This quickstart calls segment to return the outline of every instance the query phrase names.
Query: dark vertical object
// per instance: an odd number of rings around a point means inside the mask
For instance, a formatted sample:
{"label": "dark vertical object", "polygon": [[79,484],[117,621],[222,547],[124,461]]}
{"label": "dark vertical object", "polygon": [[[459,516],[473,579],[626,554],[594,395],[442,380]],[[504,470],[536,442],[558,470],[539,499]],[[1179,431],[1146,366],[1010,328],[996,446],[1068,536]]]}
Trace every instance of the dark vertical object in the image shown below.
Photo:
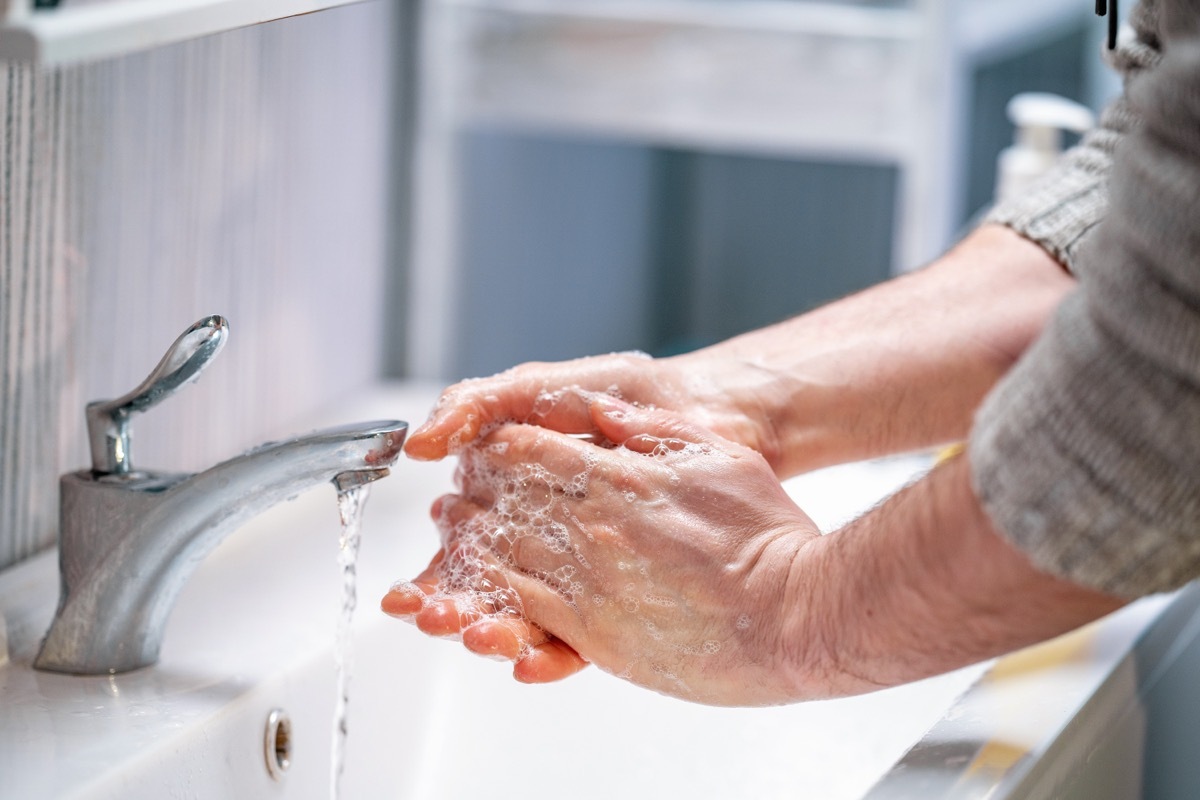
{"label": "dark vertical object", "polygon": [[[14,285],[17,272],[15,267],[14,248],[16,233],[13,228],[13,201],[3,199],[14,197],[15,147],[18,119],[17,85],[22,66],[13,64],[0,64],[0,71],[6,82],[3,129],[0,133],[0,156],[3,160],[0,170],[0,303],[15,292]],[[16,360],[5,323],[0,329],[0,475],[13,475],[17,470],[15,437],[17,432],[16,401],[16,388],[9,376],[9,364]],[[16,531],[15,509],[19,496],[8,480],[0,489],[0,500],[4,501],[0,510],[0,530]]]}
{"label": "dark vertical object", "polygon": [[693,349],[686,333],[692,304],[692,265],[695,257],[694,204],[695,192],[695,155],[681,151],[663,150],[652,155],[651,170],[652,191],[651,256],[652,268],[650,302],[646,311],[651,339],[650,347],[654,355],[669,355]]}
{"label": "dark vertical object", "polygon": [[704,345],[784,319],[889,278],[890,272],[898,169],[890,165],[802,161],[758,156],[705,153],[694,156],[689,202],[675,212],[689,217],[690,248],[687,262],[670,278],[687,287],[687,309],[681,326],[670,333],[674,351]]}
{"label": "dark vertical object", "polygon": [[400,0],[396,7],[393,58],[394,77],[391,114],[392,133],[389,195],[388,200],[389,226],[384,291],[388,309],[396,310],[382,314],[384,339],[382,375],[389,378],[404,377],[407,372],[407,314],[399,310],[408,308],[413,214],[413,191],[416,127],[419,111],[418,73],[421,15],[421,0]]}
{"label": "dark vertical object", "polygon": [[458,253],[463,269],[455,319],[461,336],[453,364],[453,377],[489,374],[528,360],[555,361],[604,352],[650,348],[646,302],[653,293],[650,260],[656,214],[652,209],[651,154],[645,147],[602,140],[550,135],[529,135],[478,127],[463,133],[457,144],[463,179],[458,192],[457,209],[463,234]]}
{"label": "dark vertical object", "polygon": [[1107,49],[1111,50],[1115,49],[1120,19],[1118,7],[1118,0],[1111,0],[1111,6],[1104,0],[1096,0],[1095,12],[1098,16],[1105,17],[1107,14]]}

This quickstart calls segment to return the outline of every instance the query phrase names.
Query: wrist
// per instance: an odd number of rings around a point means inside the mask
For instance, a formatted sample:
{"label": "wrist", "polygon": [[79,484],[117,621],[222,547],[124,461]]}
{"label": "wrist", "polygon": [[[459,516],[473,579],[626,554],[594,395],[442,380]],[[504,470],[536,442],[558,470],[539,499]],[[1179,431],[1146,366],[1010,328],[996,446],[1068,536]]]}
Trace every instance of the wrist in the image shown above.
{"label": "wrist", "polygon": [[754,424],[760,449],[781,478],[833,464],[959,441],[967,435],[977,405],[1041,331],[1054,309],[1073,286],[1073,279],[1045,251],[1007,228],[985,225],[932,265],[774,326],[748,333],[691,355],[722,362],[722,387]]}
{"label": "wrist", "polygon": [[793,701],[819,700],[864,693],[884,686],[860,674],[852,652],[852,641],[860,632],[846,615],[845,597],[838,597],[836,583],[837,555],[831,547],[833,540],[831,535],[816,535],[796,551],[792,562],[781,607],[780,638],[781,667]]}
{"label": "wrist", "polygon": [[797,555],[789,581],[784,639],[791,682],[805,698],[862,693],[939,674],[1057,636],[1118,608],[1124,601],[1040,572],[993,528],[971,487],[969,461],[961,456],[945,464],[837,532],[815,539]]}

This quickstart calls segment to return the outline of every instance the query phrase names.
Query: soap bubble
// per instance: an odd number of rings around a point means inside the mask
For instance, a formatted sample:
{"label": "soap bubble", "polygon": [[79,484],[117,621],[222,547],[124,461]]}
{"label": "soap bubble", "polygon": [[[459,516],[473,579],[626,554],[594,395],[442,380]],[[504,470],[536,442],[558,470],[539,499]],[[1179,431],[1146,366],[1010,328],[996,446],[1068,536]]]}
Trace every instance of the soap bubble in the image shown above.
{"label": "soap bubble", "polygon": [[648,593],[642,596],[642,601],[648,605],[667,609],[674,608],[678,605],[677,601],[672,598],[663,595],[651,593]]}
{"label": "soap bubble", "polygon": [[[498,420],[487,425],[470,442],[466,438],[474,417],[450,438],[451,451],[459,457],[455,480],[482,510],[469,515],[451,514],[456,505],[447,502],[435,521],[446,545],[446,556],[434,567],[436,590],[430,597],[411,584],[397,584],[397,591],[420,592],[423,605],[453,600],[463,627],[483,618],[524,618],[522,599],[504,578],[506,569],[517,567],[522,574],[538,580],[582,616],[614,614],[641,628],[658,653],[670,653],[673,666],[683,657],[703,658],[721,652],[721,640],[679,642],[682,633],[670,621],[682,602],[673,596],[653,590],[653,563],[625,550],[620,560],[605,562],[617,571],[598,574],[583,552],[593,553],[592,559],[614,557],[599,529],[596,536],[573,514],[577,501],[587,498],[601,453],[590,445],[572,446],[578,463],[567,469],[557,462],[553,472],[541,463],[515,463],[509,442],[489,441],[490,435],[506,424],[533,424],[555,414],[560,403],[586,404],[597,395],[575,387],[539,392],[526,420]],[[711,453],[713,448],[674,437],[653,438],[639,437],[635,450],[610,441],[600,445],[621,449],[621,458],[651,458],[664,464],[671,484],[678,487],[682,479],[670,464]],[[613,525],[618,537],[621,516],[639,513],[636,504],[644,500],[636,491],[605,486],[616,500]],[[663,682],[677,685],[686,695],[686,687],[673,667],[660,667]],[[650,667],[648,653],[619,673],[627,678]],[[743,613],[734,624],[743,631],[751,622]],[[612,384],[605,393],[620,398],[621,388]],[[538,434],[555,438],[553,431]],[[661,502],[648,496],[646,503]],[[541,569],[527,568],[535,562]]]}

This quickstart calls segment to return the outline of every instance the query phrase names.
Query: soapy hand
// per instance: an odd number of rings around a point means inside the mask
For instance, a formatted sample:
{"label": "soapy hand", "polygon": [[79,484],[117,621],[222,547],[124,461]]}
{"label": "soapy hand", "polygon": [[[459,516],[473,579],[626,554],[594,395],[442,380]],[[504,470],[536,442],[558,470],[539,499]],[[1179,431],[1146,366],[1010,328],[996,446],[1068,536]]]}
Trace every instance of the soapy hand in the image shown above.
{"label": "soapy hand", "polygon": [[470,379],[445,389],[428,420],[409,435],[404,449],[410,457],[434,461],[455,454],[478,438],[481,432],[500,422],[522,422],[565,433],[598,433],[586,400],[594,393],[606,393],[631,403],[675,411],[696,424],[763,453],[771,461],[779,450],[769,421],[763,415],[759,400],[768,378],[759,369],[712,348],[672,358],[656,359],[637,353],[608,354],[558,363],[527,363],[487,378]]}
{"label": "soapy hand", "polygon": [[443,551],[414,583],[396,587],[383,601],[385,612],[414,617],[421,630],[436,634],[461,634],[469,650],[516,659],[516,677],[529,681],[550,680],[570,674],[589,662],[641,686],[710,704],[751,705],[782,702],[803,695],[800,685],[824,663],[820,652],[783,641],[785,626],[795,631],[793,615],[803,613],[805,586],[794,583],[797,556],[818,534],[811,520],[790,500],[761,454],[663,411],[638,408],[602,393],[580,398],[591,429],[612,445],[606,448],[539,427],[513,424],[497,428],[462,453],[458,478],[462,493],[441,498],[433,510],[443,537]]}
{"label": "soapy hand", "polygon": [[595,433],[585,401],[554,402],[565,389],[608,393],[638,405],[672,410],[696,425],[760,452],[780,479],[832,465],[961,441],[968,435],[978,404],[1035,338],[1075,282],[1047,252],[1002,225],[983,225],[935,264],[796,317],[681,356],[661,359],[622,353],[551,364],[529,363],[489,378],[465,381],[446,390],[427,423],[409,435],[405,450],[412,457],[433,461],[458,452],[495,422],[524,422],[567,433]]}
{"label": "soapy hand", "polygon": [[[439,572],[446,559],[446,550],[441,549],[421,575],[411,581],[397,583],[382,600],[381,607],[388,614],[401,618],[411,618],[421,631],[432,636],[447,637],[460,636],[467,649],[480,655],[514,661],[514,678],[524,683],[545,683],[565,679],[588,665],[572,648],[528,621],[514,607],[504,608],[480,601],[478,593],[467,589],[451,593],[442,585]],[[457,499],[449,494],[433,506],[434,519],[441,519],[443,507]]]}

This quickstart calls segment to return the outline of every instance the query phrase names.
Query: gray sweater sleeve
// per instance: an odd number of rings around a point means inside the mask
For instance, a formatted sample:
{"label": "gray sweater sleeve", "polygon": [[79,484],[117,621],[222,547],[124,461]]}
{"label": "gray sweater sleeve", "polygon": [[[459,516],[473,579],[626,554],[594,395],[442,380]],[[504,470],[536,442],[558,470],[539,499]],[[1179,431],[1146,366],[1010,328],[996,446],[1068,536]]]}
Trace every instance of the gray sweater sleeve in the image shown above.
{"label": "gray sweater sleeve", "polygon": [[[989,212],[984,221],[1006,225],[1044,248],[1073,273],[1078,274],[1078,252],[1080,244],[1102,219],[1108,207],[1107,181],[1114,149],[1124,136],[1137,125],[1137,116],[1124,94],[1105,109],[1096,128],[1084,136],[1080,143],[1065,154],[1048,174],[1038,181],[1029,193],[998,205]],[[1127,86],[1161,60],[1158,5],[1164,0],[1142,0],[1133,10],[1128,20],[1134,36],[1122,35],[1119,45],[1108,57],[1110,64],[1120,72]]]}
{"label": "gray sweater sleeve", "polygon": [[1043,334],[983,404],[968,445],[976,490],[995,526],[1044,570],[1117,595],[1136,596],[1179,586],[1200,575],[1200,40],[1194,29],[1200,19],[1200,0],[1160,0],[1161,29],[1173,34],[1163,42],[1163,62],[1127,87],[1128,107],[1142,122],[1117,149],[1111,179],[1111,210],[1077,252],[1079,283]]}

